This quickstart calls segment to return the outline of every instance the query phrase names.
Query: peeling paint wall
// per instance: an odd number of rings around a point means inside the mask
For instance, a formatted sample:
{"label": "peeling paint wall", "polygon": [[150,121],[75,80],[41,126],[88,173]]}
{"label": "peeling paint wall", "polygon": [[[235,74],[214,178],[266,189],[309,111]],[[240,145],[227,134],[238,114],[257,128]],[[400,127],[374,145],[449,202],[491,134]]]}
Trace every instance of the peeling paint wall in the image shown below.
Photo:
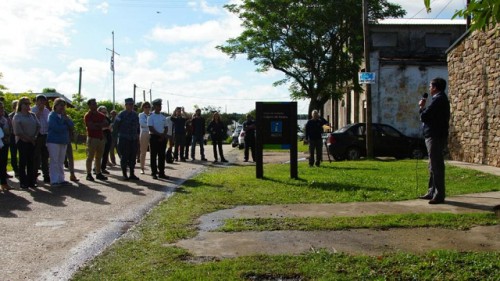
{"label": "peeling paint wall", "polygon": [[447,80],[448,76],[447,66],[434,66],[424,67],[416,65],[402,66],[390,65],[380,66],[378,71],[379,77],[376,87],[372,87],[372,99],[373,113],[372,118],[373,122],[380,123],[385,123],[393,126],[405,134],[411,136],[421,136],[421,123],[419,119],[418,107],[418,103],[424,93],[428,91],[429,82],[432,78],[441,77]]}
{"label": "peeling paint wall", "polygon": [[[405,134],[411,136],[421,136],[421,125],[418,112],[418,103],[423,94],[428,91],[429,81],[437,76],[448,80],[448,72],[445,52],[465,31],[465,24],[413,24],[411,20],[407,20],[405,24],[376,24],[370,26],[370,40],[371,50],[370,55],[371,71],[376,73],[376,84],[371,84],[372,100],[372,121],[378,123],[385,123],[393,126]],[[329,101],[324,108],[324,114],[329,117],[334,128],[340,128],[355,120],[366,122],[366,97],[364,93],[355,93],[351,92],[345,94],[344,98],[339,102]],[[354,116],[356,111],[359,116]]]}

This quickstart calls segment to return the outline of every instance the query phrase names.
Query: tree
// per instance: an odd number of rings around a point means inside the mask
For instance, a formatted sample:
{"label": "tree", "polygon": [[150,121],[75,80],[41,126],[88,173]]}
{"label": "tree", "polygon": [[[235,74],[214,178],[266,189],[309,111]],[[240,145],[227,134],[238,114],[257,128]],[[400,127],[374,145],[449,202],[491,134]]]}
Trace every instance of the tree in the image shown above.
{"label": "tree", "polygon": [[[0,94],[4,94],[4,91],[8,89],[4,86],[5,85],[0,84]],[[3,75],[0,71],[0,79],[4,78],[3,77]]]}
{"label": "tree", "polygon": [[[354,89],[361,90],[356,78],[363,57],[362,8],[360,0],[344,0],[340,1],[324,0],[244,0],[242,5],[232,4],[223,6],[230,12],[236,14],[242,19],[245,30],[237,37],[228,39],[225,45],[216,47],[233,58],[240,54],[246,54],[248,60],[252,60],[256,64],[258,72],[265,72],[272,68],[285,73],[285,78],[274,83],[275,86],[291,81],[290,91],[293,100],[310,98],[309,113],[313,109],[321,109],[326,102],[332,98],[338,99],[343,94],[343,87],[354,80]],[[405,13],[399,5],[391,4],[384,0],[379,1],[370,0],[370,19],[374,21],[387,17],[402,17]]]}
{"label": "tree", "polygon": [[44,88],[42,91],[42,93],[55,93],[58,91],[54,88]]}
{"label": "tree", "polygon": [[[470,0],[470,2],[466,8],[456,11],[452,18],[462,17],[463,18],[470,16],[472,17],[472,23],[470,27],[469,27],[471,31],[480,29],[484,31],[490,26],[493,26],[500,23],[500,0]],[[428,13],[431,11],[430,0],[423,0]]]}

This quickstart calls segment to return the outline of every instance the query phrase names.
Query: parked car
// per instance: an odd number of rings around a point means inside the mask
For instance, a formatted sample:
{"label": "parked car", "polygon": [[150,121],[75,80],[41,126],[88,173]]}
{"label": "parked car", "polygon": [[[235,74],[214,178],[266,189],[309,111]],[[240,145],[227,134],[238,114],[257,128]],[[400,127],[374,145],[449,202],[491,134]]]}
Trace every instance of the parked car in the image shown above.
{"label": "parked car", "polygon": [[236,147],[239,146],[239,136],[242,130],[242,125],[238,125],[233,132],[231,136],[232,136],[232,147]]}
{"label": "parked car", "polygon": [[[390,125],[376,123],[372,123],[373,139],[373,151],[375,157],[384,156],[390,156],[398,159],[409,158],[422,158],[427,155],[426,145],[423,138],[416,138],[406,136]],[[328,150],[335,160],[339,161],[347,159],[350,160],[355,160],[366,156],[366,123],[355,123],[346,126],[330,134],[327,140]]]}
{"label": "parked car", "polygon": [[239,135],[238,140],[238,145],[239,149],[243,149],[244,147],[245,140],[244,139],[245,135],[245,131],[242,130]]}

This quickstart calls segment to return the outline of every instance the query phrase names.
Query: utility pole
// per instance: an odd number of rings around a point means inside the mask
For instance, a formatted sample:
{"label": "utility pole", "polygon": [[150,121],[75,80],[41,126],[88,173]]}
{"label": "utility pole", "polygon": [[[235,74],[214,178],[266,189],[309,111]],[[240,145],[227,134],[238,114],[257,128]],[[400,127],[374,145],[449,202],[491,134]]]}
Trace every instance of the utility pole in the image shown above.
{"label": "utility pole", "polygon": [[149,100],[150,98],[149,102],[152,103],[152,86],[154,82],[151,82],[149,93],[149,97],[150,95]]}
{"label": "utility pole", "polygon": [[133,93],[134,103],[135,103],[136,89],[137,87],[135,83],[133,86]]}
{"label": "utility pole", "polygon": [[[366,85],[365,83],[366,91],[366,143],[367,159],[373,159],[373,143],[372,120],[372,111],[371,90],[371,86],[368,82]],[[365,72],[370,72],[370,48],[369,35],[368,12],[368,0],[363,0],[363,25],[364,47],[364,54],[365,68]]]}
{"label": "utility pole", "polygon": [[115,110],[115,75],[114,58],[115,54],[120,55],[114,51],[114,31],[112,31],[112,49],[107,48],[107,50],[111,51],[112,54],[111,59],[110,68],[113,73],[113,110]]}

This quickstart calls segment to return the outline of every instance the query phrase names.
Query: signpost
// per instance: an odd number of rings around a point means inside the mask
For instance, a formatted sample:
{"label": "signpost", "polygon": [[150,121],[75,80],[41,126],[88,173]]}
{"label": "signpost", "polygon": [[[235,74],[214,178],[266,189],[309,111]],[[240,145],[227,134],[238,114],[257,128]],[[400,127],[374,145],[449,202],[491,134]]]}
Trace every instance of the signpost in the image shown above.
{"label": "signpost", "polygon": [[283,149],[290,150],[290,177],[298,179],[297,148],[297,102],[256,102],[256,178],[263,178],[263,149]]}

